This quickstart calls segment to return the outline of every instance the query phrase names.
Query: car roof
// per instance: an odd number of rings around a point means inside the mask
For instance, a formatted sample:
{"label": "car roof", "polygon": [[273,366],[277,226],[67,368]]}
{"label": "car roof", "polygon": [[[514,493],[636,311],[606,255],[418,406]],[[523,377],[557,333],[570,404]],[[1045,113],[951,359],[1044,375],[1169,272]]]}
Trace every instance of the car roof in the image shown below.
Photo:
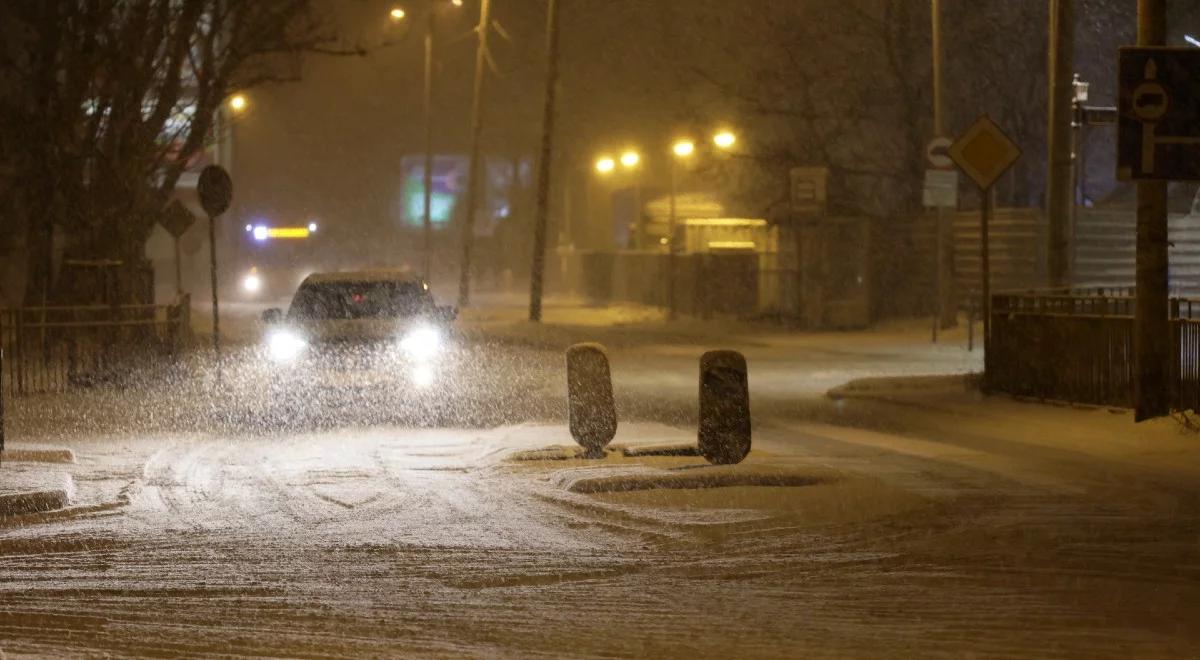
{"label": "car roof", "polygon": [[309,274],[303,282],[310,284],[345,283],[381,283],[385,282],[423,284],[423,279],[407,270],[372,269],[372,270],[327,272]]}

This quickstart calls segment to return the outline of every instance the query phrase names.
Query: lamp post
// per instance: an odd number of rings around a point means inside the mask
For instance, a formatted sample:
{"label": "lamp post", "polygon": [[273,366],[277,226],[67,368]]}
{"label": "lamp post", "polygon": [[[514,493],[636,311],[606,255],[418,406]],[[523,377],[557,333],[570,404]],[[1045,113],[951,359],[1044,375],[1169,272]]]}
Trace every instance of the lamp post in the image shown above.
{"label": "lamp post", "polygon": [[680,160],[691,158],[695,151],[695,145],[691,140],[684,139],[676,142],[672,149],[674,157],[671,161],[670,172],[670,185],[669,208],[667,238],[667,296],[668,318],[673,321],[676,317],[675,282],[675,264],[676,246],[675,241],[677,218],[677,194],[678,182],[677,167]]}
{"label": "lamp post", "polygon": [[[633,248],[643,250],[645,234],[644,220],[641,205],[642,192],[640,180],[634,178],[633,191],[634,198],[633,203],[634,218],[633,227]],[[621,154],[619,161],[623,169],[631,173],[639,167],[641,162],[641,155],[635,149],[628,149]]]}
{"label": "lamp post", "polygon": [[[423,237],[422,276],[427,282],[431,276],[431,265],[433,246],[432,218],[431,214],[434,160],[433,145],[433,92],[436,14],[437,2],[426,11],[424,30],[424,60],[423,105],[424,118],[423,203],[422,230]],[[394,23],[399,23],[407,20],[407,12],[401,7],[394,7],[389,12],[389,19]],[[450,0],[450,4],[456,7],[462,7],[462,0]]]}
{"label": "lamp post", "polygon": [[1074,273],[1074,248],[1076,244],[1076,237],[1078,206],[1085,203],[1086,195],[1083,183],[1086,174],[1082,155],[1083,143],[1083,131],[1085,124],[1085,104],[1089,99],[1089,84],[1081,79],[1078,73],[1073,76],[1072,85],[1071,158],[1070,182],[1071,190],[1071,202],[1069,206],[1068,226],[1067,231],[1071,248],[1067,255],[1067,273]]}

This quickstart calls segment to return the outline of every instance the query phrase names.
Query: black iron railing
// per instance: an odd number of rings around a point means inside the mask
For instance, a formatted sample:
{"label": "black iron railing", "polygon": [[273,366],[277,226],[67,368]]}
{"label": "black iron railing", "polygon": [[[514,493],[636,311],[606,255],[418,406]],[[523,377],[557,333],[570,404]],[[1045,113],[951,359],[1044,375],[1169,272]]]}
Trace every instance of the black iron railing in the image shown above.
{"label": "black iron railing", "polygon": [[[985,383],[990,390],[1041,399],[1132,408],[1134,375],[1134,312],[1137,301],[1128,290],[1092,292],[1008,293],[993,295]],[[1170,300],[1172,355],[1169,366],[1172,406],[1180,410],[1200,410],[1200,317],[1200,301],[1178,298]]]}
{"label": "black iron railing", "polygon": [[189,330],[188,301],[185,297],[180,303],[172,305],[78,306],[0,309],[0,345],[6,354],[0,374],[5,391],[15,395],[45,392],[61,392],[71,387],[119,381],[146,367],[158,365],[176,356]]}

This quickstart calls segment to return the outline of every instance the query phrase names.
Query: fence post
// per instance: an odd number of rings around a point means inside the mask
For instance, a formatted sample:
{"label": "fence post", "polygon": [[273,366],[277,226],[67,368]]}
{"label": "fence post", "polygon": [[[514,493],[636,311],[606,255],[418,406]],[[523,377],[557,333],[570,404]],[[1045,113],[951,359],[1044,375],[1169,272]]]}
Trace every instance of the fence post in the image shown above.
{"label": "fence post", "polygon": [[[0,461],[2,461],[3,455],[5,448],[5,405],[4,398],[5,394],[4,389],[4,353],[3,346],[0,344]],[[0,343],[2,341],[4,333],[0,332]]]}
{"label": "fence post", "polygon": [[1171,298],[1169,302],[1169,317],[1168,326],[1171,334],[1169,346],[1171,353],[1168,362],[1169,406],[1177,410],[1186,410],[1181,400],[1183,366],[1182,361],[1182,327],[1183,321],[1180,314],[1181,307],[1179,298]]}
{"label": "fence post", "polygon": [[968,304],[968,351],[971,352],[974,348],[974,333],[975,311],[975,307],[976,303],[973,295]]}
{"label": "fence post", "polygon": [[18,309],[15,313],[16,320],[15,322],[14,345],[15,346],[14,357],[9,359],[15,359],[15,376],[12,387],[14,394],[18,394],[23,391],[25,378],[24,369],[22,344],[24,340],[24,334],[23,330],[24,320],[24,315],[23,310]]}

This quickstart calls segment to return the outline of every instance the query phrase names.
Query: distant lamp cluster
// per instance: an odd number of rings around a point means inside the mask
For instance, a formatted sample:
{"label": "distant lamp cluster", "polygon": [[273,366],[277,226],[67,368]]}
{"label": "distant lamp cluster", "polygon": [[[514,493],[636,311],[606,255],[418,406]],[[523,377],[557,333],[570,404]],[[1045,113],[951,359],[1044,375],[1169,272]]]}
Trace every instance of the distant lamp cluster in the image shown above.
{"label": "distant lamp cluster", "polygon": [[[641,164],[641,156],[637,150],[629,149],[620,154],[619,158],[615,159],[608,155],[601,155],[595,162],[595,171],[602,175],[607,175],[615,171],[618,163],[626,170],[633,170]],[[718,151],[730,151],[737,142],[737,135],[729,129],[721,129],[712,135],[712,143]],[[698,147],[694,140],[682,137],[671,145],[671,150],[675,157],[681,159],[687,159],[696,154]]]}

